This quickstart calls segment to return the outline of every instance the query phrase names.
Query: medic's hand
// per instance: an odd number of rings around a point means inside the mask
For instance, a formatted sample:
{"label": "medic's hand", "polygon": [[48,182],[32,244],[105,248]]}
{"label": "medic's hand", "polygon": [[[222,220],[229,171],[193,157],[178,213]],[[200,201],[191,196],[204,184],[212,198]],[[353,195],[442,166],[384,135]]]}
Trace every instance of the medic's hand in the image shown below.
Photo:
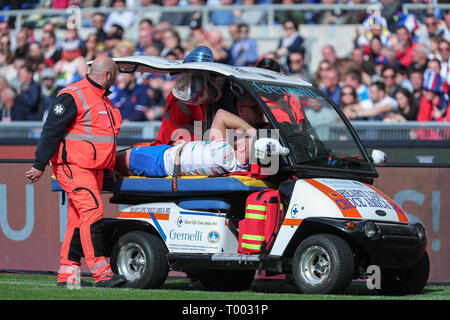
{"label": "medic's hand", "polygon": [[26,171],[26,177],[33,183],[39,180],[44,173],[44,171],[41,171],[33,167],[30,170]]}
{"label": "medic's hand", "polygon": [[111,170],[109,170],[107,171],[111,177],[114,183],[118,182],[117,181],[117,177],[122,175],[115,169]]}

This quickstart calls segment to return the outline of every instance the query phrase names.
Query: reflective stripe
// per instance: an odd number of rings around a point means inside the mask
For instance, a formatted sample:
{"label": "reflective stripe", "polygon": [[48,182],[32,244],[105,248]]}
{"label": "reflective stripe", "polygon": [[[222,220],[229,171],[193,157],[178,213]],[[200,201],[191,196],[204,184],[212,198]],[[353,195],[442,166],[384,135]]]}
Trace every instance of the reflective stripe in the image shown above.
{"label": "reflective stripe", "polygon": [[65,135],[65,139],[68,140],[87,141],[91,142],[110,143],[114,143],[115,141],[115,137],[113,136],[103,136],[87,134],[81,134],[69,133]]}
{"label": "reflective stripe", "polygon": [[267,206],[261,205],[257,205],[249,204],[246,209],[256,210],[263,211],[265,212],[267,208]]}
{"label": "reflective stripe", "polygon": [[67,90],[72,90],[76,93],[80,100],[82,104],[82,106],[85,112],[84,119],[84,125],[85,133],[87,134],[91,134],[92,132],[91,124],[92,122],[90,108],[88,105],[84,96],[79,88],[75,86],[70,86],[65,89]]}
{"label": "reflective stripe", "polygon": [[264,220],[266,219],[266,215],[264,214],[257,214],[253,213],[245,212],[245,218],[256,219],[260,220]]}
{"label": "reflective stripe", "polygon": [[242,242],[241,247],[244,248],[255,250],[260,250],[261,246],[262,245],[250,244]]}
{"label": "reflective stripe", "polygon": [[260,241],[264,241],[265,239],[265,237],[261,235],[255,235],[247,234],[243,234],[242,237],[242,239],[249,240]]}

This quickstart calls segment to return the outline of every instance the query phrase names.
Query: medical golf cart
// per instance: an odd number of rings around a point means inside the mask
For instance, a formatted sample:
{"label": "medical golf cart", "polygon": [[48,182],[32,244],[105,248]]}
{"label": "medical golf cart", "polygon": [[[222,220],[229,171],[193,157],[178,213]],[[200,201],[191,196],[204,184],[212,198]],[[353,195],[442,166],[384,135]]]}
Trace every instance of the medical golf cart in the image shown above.
{"label": "medical golf cart", "polygon": [[[368,279],[376,267],[380,272],[380,284],[376,289],[384,294],[411,294],[421,292],[427,282],[429,270],[425,230],[420,220],[405,212],[386,195],[371,185],[378,175],[374,167],[386,161],[384,153],[375,149],[370,157],[352,126],[335,104],[317,88],[302,80],[261,68],[237,67],[211,62],[184,63],[158,57],[134,56],[115,59],[121,73],[181,74],[191,72],[203,72],[208,78],[211,91],[217,90],[220,100],[208,106],[206,128],[218,107],[231,107],[244,93],[253,96],[264,114],[266,125],[253,147],[253,162],[249,171],[217,176],[181,176],[176,179],[177,187],[174,191],[172,178],[122,177],[115,183],[105,178],[104,191],[113,193],[110,202],[120,204],[122,209],[115,219],[105,219],[105,235],[112,268],[127,278],[129,288],[158,288],[164,283],[170,270],[185,272],[188,276],[199,280],[206,290],[248,290],[257,272],[265,271],[265,275],[290,274],[301,292],[321,294],[343,293],[354,279]],[[52,191],[62,191],[57,182],[53,180]]]}

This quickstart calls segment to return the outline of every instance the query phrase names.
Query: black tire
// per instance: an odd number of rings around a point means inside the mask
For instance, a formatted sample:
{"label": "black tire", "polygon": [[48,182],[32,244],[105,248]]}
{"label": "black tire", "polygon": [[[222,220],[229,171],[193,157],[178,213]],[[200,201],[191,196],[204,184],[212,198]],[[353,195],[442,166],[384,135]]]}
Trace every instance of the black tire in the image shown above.
{"label": "black tire", "polygon": [[397,295],[418,294],[422,292],[428,280],[430,268],[429,255],[425,252],[417,264],[412,268],[408,270],[393,270],[381,271],[381,287],[378,292],[385,295]]}
{"label": "black tire", "polygon": [[200,273],[199,279],[204,288],[209,291],[243,291],[249,288],[253,281],[255,276],[255,270],[205,270]]}
{"label": "black tire", "polygon": [[301,292],[307,294],[334,294],[343,293],[351,283],[354,270],[354,260],[351,248],[346,241],[337,236],[329,234],[317,234],[307,238],[300,243],[295,252],[292,262],[292,270],[295,281]]}
{"label": "black tire", "polygon": [[167,256],[167,250],[163,242],[155,235],[145,232],[137,231],[125,234],[116,242],[111,253],[111,266],[114,272],[124,275],[128,281],[126,287],[144,289],[155,289],[161,287],[167,277],[169,270],[169,266]]}

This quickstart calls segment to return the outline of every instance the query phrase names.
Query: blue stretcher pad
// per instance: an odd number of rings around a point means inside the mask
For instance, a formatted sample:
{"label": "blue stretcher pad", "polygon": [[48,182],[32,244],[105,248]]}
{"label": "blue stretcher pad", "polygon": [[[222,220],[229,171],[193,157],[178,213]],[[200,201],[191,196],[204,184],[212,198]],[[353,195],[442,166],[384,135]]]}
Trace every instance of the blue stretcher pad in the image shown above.
{"label": "blue stretcher pad", "polygon": [[[180,195],[211,195],[219,193],[259,191],[270,187],[269,183],[263,180],[252,178],[247,176],[233,175],[234,176],[218,177],[197,176],[179,177],[177,181],[178,192],[173,192],[172,187],[172,177],[158,178],[150,178],[134,176],[119,178],[115,184],[110,177],[104,178],[103,192],[108,192],[117,193],[121,195],[168,196]],[[51,191],[63,191],[56,179],[52,176],[52,180]]]}

